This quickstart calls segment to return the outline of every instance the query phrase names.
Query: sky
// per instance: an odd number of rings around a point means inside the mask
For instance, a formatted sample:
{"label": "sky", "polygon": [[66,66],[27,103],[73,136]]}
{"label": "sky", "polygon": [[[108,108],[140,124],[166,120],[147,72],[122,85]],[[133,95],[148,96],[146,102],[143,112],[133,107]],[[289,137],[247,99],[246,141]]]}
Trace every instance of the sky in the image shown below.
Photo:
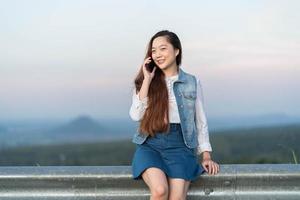
{"label": "sky", "polygon": [[300,55],[300,12],[300,0],[259,0],[243,1],[239,0],[215,1],[194,0],[185,2],[173,0],[160,1],[156,0],[109,1],[83,0],[0,0],[0,119],[72,118],[78,115],[90,115],[97,118],[129,118],[133,81],[143,61],[148,41],[157,32],[165,29],[175,32],[181,40],[183,51],[182,70],[200,77],[203,89],[205,113],[209,117],[240,115],[256,115],[278,113],[294,116],[300,116]]}

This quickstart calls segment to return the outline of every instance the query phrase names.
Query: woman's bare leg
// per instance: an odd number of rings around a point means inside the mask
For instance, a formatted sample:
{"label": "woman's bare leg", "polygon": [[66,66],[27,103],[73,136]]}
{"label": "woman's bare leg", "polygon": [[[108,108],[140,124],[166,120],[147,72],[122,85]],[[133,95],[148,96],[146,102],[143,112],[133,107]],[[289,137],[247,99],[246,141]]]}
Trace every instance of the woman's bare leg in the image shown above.
{"label": "woman's bare leg", "polygon": [[185,200],[187,196],[188,188],[189,190],[190,181],[187,181],[183,179],[177,178],[168,178],[169,186],[169,200]]}
{"label": "woman's bare leg", "polygon": [[168,182],[167,178],[165,174],[161,169],[153,167],[150,167],[144,171],[142,175],[143,179],[148,186],[150,190],[151,194],[151,196],[150,200],[167,200],[168,198],[168,190],[169,190],[168,186]]}

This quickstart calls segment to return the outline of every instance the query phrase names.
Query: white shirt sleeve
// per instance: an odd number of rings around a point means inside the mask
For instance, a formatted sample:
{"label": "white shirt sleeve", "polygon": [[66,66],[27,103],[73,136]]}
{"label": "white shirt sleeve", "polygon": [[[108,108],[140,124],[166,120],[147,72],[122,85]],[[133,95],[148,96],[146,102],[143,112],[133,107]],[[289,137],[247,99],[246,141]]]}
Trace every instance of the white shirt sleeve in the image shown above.
{"label": "white shirt sleeve", "polygon": [[136,88],[134,88],[132,94],[132,104],[130,108],[129,114],[132,119],[132,120],[136,121],[140,121],[142,118],[145,112],[145,111],[148,106],[148,97],[146,97],[142,99],[139,98],[139,93],[136,94]]}
{"label": "white shirt sleeve", "polygon": [[198,141],[199,145],[197,149],[197,153],[199,156],[202,152],[207,151],[212,151],[212,148],[209,139],[209,135],[207,121],[205,113],[203,103],[204,105],[204,100],[202,91],[202,87],[200,81],[200,80],[197,76],[197,90],[196,109],[196,125],[198,133]]}

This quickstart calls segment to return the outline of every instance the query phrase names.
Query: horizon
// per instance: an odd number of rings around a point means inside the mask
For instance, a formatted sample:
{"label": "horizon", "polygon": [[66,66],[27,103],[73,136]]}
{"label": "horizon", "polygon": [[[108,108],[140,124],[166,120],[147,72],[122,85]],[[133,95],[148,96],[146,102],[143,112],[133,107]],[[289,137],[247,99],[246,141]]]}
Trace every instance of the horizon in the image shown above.
{"label": "horizon", "polygon": [[[86,114],[81,114],[68,118],[29,118],[7,119],[0,119],[0,126],[3,125],[11,123],[31,123],[35,124],[42,123],[62,123],[62,122],[66,123],[74,121],[80,119],[84,118],[92,120],[99,122],[104,121],[108,122],[109,121],[127,121],[133,123],[139,123],[135,121],[134,121],[129,117],[124,117],[104,118]],[[235,119],[256,119],[254,120],[263,119],[274,119],[274,117],[277,119],[281,118],[282,119],[288,119],[293,122],[295,121],[293,120],[300,120],[300,115],[288,115],[284,113],[265,113],[267,114],[251,115],[238,115],[216,116],[211,116],[207,117],[208,124],[210,124],[212,120],[213,121],[219,121],[219,120],[223,121]]]}

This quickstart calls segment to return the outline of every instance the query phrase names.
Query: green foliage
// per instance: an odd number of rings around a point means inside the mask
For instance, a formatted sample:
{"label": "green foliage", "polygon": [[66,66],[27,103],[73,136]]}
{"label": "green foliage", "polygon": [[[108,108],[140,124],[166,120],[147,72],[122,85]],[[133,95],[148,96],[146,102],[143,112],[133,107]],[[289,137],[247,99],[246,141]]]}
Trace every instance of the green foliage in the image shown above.
{"label": "green foliage", "polygon": [[[294,163],[298,164],[297,157],[300,151],[300,147],[297,143],[300,139],[300,125],[289,125],[291,126],[257,128],[247,129],[230,130],[215,132],[210,132],[210,140],[213,149],[212,156],[213,160],[221,164],[270,163]],[[78,144],[69,144],[38,146],[30,146],[7,149],[0,150],[0,165],[5,166],[32,166],[37,165],[42,166],[65,165],[88,165],[92,166],[119,165],[131,165],[131,160],[135,150],[135,144],[130,139],[111,142],[101,142]]]}

